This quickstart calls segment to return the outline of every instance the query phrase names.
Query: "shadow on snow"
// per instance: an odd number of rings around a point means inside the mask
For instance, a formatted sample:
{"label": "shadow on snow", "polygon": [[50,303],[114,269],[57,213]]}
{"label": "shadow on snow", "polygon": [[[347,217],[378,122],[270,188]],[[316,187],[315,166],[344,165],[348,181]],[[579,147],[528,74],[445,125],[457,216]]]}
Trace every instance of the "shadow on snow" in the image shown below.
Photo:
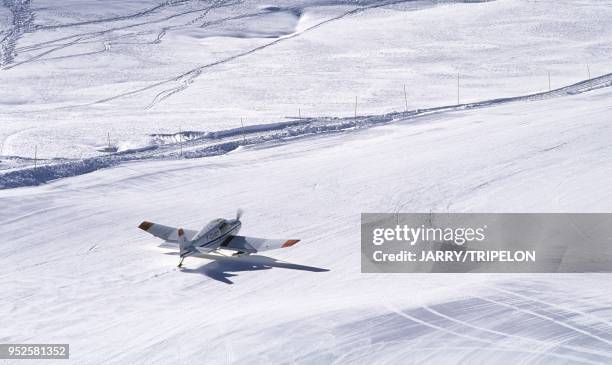
{"label": "shadow on snow", "polygon": [[213,260],[195,269],[183,268],[181,271],[188,273],[199,273],[215,280],[228,284],[235,283],[228,278],[239,275],[236,273],[243,272],[266,270],[276,268],[305,271],[314,272],[326,272],[330,270],[328,269],[291,263],[278,260],[270,257],[259,255],[251,255],[240,257],[232,257],[210,258]]}

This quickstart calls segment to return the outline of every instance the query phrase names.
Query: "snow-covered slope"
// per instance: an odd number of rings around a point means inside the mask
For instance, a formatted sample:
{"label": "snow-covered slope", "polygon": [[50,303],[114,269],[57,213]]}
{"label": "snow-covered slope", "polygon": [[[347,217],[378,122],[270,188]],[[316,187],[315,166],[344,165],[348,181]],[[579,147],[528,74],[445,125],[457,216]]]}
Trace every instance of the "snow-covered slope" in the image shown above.
{"label": "snow-covered slope", "polygon": [[[360,212],[610,212],[612,208],[612,116],[611,1],[462,1],[280,0],[275,2],[243,1],[4,0],[0,6],[0,284],[0,343],[69,343],[73,364],[313,363],[470,364],[490,363],[545,364],[612,364],[612,300],[608,294],[610,275],[376,275],[360,273]],[[216,216],[233,217],[238,207],[245,210],[242,233],[256,236],[301,238],[299,245],[262,255],[215,261],[189,257],[180,271],[176,253],[157,247],[159,241],[136,228],[143,219],[197,230]],[[108,136],[118,153],[105,151]],[[37,170],[32,170],[35,145]]]}
{"label": "snow-covered slope", "polygon": [[[240,118],[248,125],[277,122],[287,116],[352,116],[357,95],[357,114],[384,114],[388,112],[452,104],[457,100],[457,73],[460,78],[460,101],[465,102],[527,94],[547,90],[549,70],[552,89],[588,78],[587,63],[594,78],[612,70],[610,45],[612,9],[609,1],[535,1],[501,0],[488,2],[460,1],[392,1],[393,5],[378,1],[327,0],[323,1],[281,1],[263,4],[257,1],[107,1],[73,0],[60,2],[12,0],[0,9],[0,29],[13,30],[3,45],[0,97],[0,155],[32,158],[36,144],[41,158],[77,158],[99,155],[100,147],[107,145],[107,133],[121,150],[148,145],[152,133],[177,133],[180,129],[207,132],[241,127]],[[1,16],[10,11],[14,17]]]}
{"label": "snow-covered slope", "polygon": [[[268,363],[272,362],[415,363],[581,363],[602,364],[612,362],[612,303],[605,289],[610,275],[372,275],[359,273],[359,212],[385,211],[606,212],[612,208],[612,158],[610,113],[612,90],[604,89],[586,94],[422,117],[381,127],[283,144],[244,148],[222,156],[194,160],[134,162],[37,187],[0,190],[0,276],[4,293],[0,307],[5,316],[0,331],[1,342],[69,342],[73,363]],[[144,219],[196,229],[216,216],[232,217],[237,207],[245,209],[243,233],[258,236],[295,236],[304,240],[296,246],[260,257],[213,262],[188,257],[184,271],[176,269],[177,255],[156,247],[158,241],[135,227]]]}
{"label": "snow-covered slope", "polygon": [[79,175],[131,161],[192,158],[199,158],[219,155],[230,152],[242,147],[274,142],[290,141],[299,138],[317,137],[323,134],[344,132],[348,130],[374,127],[402,120],[414,120],[424,116],[431,116],[445,112],[489,107],[511,103],[541,100],[585,93],[612,86],[612,73],[549,91],[533,94],[451,105],[389,113],[381,115],[362,115],[345,118],[316,117],[298,118],[276,123],[263,124],[212,132],[185,131],[171,134],[154,134],[150,145],[121,151],[114,151],[112,146],[106,146],[110,151],[101,156],[76,159],[57,158],[51,159],[37,159],[14,156],[5,156],[0,166],[0,189],[38,185],[52,180]]}

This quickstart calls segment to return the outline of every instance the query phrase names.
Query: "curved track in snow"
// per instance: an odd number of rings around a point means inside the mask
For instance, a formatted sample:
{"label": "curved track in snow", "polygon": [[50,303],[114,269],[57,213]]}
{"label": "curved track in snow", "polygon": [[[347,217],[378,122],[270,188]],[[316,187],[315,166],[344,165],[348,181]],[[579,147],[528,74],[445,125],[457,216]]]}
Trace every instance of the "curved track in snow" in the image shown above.
{"label": "curved track in snow", "polygon": [[0,68],[1,68],[12,63],[14,59],[16,46],[18,39],[25,33],[31,30],[33,26],[34,16],[30,6],[30,0],[3,0],[3,5],[10,10],[12,18],[12,24],[4,33],[0,33]]}

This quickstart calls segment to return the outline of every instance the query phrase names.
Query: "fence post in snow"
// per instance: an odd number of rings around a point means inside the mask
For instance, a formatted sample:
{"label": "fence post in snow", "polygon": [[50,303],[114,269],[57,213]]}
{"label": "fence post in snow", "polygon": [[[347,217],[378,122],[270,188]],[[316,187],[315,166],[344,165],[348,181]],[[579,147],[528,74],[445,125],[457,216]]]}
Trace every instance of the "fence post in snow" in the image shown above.
{"label": "fence post in snow", "polygon": [[356,122],[357,118],[357,96],[355,96],[355,100],[354,113],[354,119]]}
{"label": "fence post in snow", "polygon": [[301,110],[302,109],[298,108],[298,118],[301,119]]}
{"label": "fence post in snow", "polygon": [[405,103],[405,110],[407,113],[408,109],[407,96],[406,90],[406,86],[404,83],[403,87]]}
{"label": "fence post in snow", "polygon": [[586,67],[587,65],[587,71],[589,83],[589,87],[593,88],[593,83],[591,79],[591,74],[589,65],[587,63]]}
{"label": "fence post in snow", "polygon": [[180,157],[182,157],[182,129],[183,128],[179,127],[179,143],[180,153]]}
{"label": "fence post in snow", "polygon": [[457,105],[460,105],[460,76],[458,72],[457,75]]}
{"label": "fence post in snow", "polygon": [[592,79],[591,78],[590,68],[588,64],[586,65],[587,69],[588,80]]}

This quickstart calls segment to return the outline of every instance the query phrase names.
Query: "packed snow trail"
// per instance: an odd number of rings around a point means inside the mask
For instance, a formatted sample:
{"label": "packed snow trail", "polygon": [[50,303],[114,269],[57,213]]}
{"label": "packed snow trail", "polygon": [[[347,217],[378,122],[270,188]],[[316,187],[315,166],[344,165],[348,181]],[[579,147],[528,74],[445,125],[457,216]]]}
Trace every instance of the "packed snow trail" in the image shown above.
{"label": "packed snow trail", "polygon": [[[274,141],[283,142],[293,139],[351,130],[357,128],[366,128],[398,121],[405,121],[429,115],[460,110],[466,110],[493,106],[516,102],[527,102],[580,94],[612,86],[612,73],[546,92],[506,98],[500,98],[476,102],[376,115],[371,115],[343,118],[326,117],[314,118],[297,118],[289,121],[251,126],[214,132],[200,132],[188,131],[172,136],[180,142],[149,145],[108,155],[75,160],[53,160],[36,167],[31,166],[0,170],[0,189],[7,189],[25,186],[32,186],[56,179],[80,175],[129,161],[208,157],[228,153],[242,146],[255,145]],[[191,138],[183,141],[184,136]]]}

